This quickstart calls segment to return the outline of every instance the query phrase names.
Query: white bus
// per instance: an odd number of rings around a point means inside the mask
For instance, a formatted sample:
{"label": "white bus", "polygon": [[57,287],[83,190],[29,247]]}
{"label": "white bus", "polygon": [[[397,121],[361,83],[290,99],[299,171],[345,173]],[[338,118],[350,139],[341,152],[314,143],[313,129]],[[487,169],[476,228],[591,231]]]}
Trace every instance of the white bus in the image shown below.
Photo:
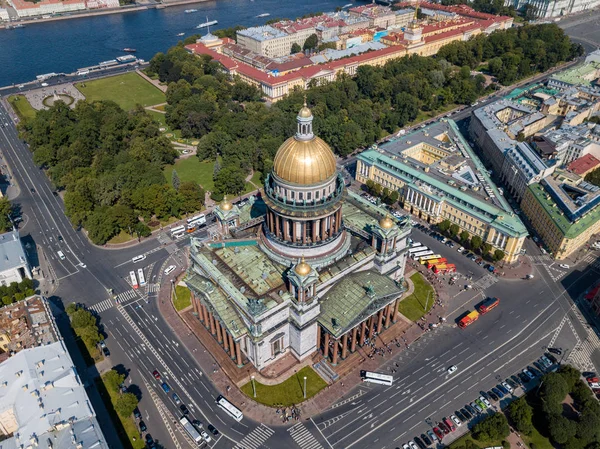
{"label": "white bus", "polygon": [[182,226],[178,226],[171,229],[171,235],[173,238],[177,238],[185,234],[186,228],[184,225],[180,225]]}
{"label": "white bus", "polygon": [[425,247],[417,251],[408,254],[415,260],[419,259],[417,258],[424,255],[434,254],[433,253],[433,251],[429,250],[429,248]]}
{"label": "white bus", "polygon": [[419,261],[423,258],[428,257],[435,254],[434,253],[433,251],[427,251],[423,253],[418,253],[412,256],[415,261]]}
{"label": "white bus", "polygon": [[133,289],[137,289],[139,286],[137,281],[136,276],[134,271],[130,271],[130,278],[132,285]]}
{"label": "white bus", "polygon": [[360,375],[364,382],[376,383],[391,386],[393,383],[393,376],[369,371],[361,370]]}
{"label": "white bus", "polygon": [[187,417],[183,416],[180,420],[180,423],[184,428],[192,440],[193,440],[197,443],[198,443],[202,442],[202,438],[198,431],[197,430],[192,424]]}
{"label": "white bus", "polygon": [[141,267],[137,272],[139,281],[139,285],[142,286],[146,285],[146,281],[144,275],[143,269]]}
{"label": "white bus", "polygon": [[196,227],[206,224],[206,218],[204,214],[200,214],[195,216],[188,219],[187,218],[187,222],[188,226],[192,225]]}
{"label": "white bus", "polygon": [[423,247],[422,243],[418,242],[412,242],[410,246],[412,248]]}
{"label": "white bus", "polygon": [[417,247],[413,247],[409,248],[408,252],[411,256],[416,253],[424,251],[429,249],[429,248],[424,246],[421,246]]}
{"label": "white bus", "polygon": [[217,405],[221,408],[237,421],[242,421],[243,415],[241,411],[221,395],[217,399]]}

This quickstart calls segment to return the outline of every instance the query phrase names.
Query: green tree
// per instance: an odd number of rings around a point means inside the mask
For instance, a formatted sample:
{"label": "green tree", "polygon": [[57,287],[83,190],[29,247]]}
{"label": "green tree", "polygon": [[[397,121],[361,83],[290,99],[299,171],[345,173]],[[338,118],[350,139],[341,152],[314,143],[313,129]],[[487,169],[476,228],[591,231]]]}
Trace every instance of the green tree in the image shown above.
{"label": "green tree", "polygon": [[505,415],[502,413],[494,413],[473,426],[473,435],[475,439],[486,442],[499,441],[507,437],[510,433],[509,425]]}
{"label": "green tree", "polygon": [[116,370],[112,369],[106,373],[103,377],[104,382],[108,390],[109,390],[115,393],[119,392],[120,385],[124,382],[125,378],[125,374],[119,374]]}
{"label": "green tree", "polygon": [[468,243],[470,235],[467,231],[462,231],[460,234],[459,239],[460,237],[461,242],[466,243],[464,244]]}
{"label": "green tree", "polygon": [[470,243],[470,247],[474,250],[479,250],[481,247],[483,242],[481,237],[477,235],[473,235],[471,238]]}
{"label": "green tree", "polygon": [[501,249],[496,249],[493,254],[493,259],[496,261],[500,261],[504,259],[505,255],[504,251],[500,250]]}
{"label": "green tree", "polygon": [[446,220],[441,221],[437,226],[439,230],[443,233],[447,232],[450,228],[452,224],[449,220],[445,219]]}
{"label": "green tree", "polygon": [[577,426],[575,422],[571,421],[564,416],[554,414],[549,416],[547,421],[548,425],[547,428],[553,441],[558,444],[564,444],[575,436],[577,431]]}
{"label": "green tree", "polygon": [[176,191],[178,191],[181,184],[181,182],[177,173],[175,169],[173,169],[171,177],[171,183],[173,187]]}
{"label": "green tree", "polygon": [[138,237],[138,239],[141,238],[149,237],[152,233],[151,229],[146,225],[146,223],[140,221],[134,226],[134,231]]}
{"label": "green tree", "polygon": [[489,254],[493,248],[492,245],[486,242],[485,241],[482,245],[482,253],[485,254]]}
{"label": "green tree", "polygon": [[549,414],[560,414],[562,410],[562,402],[568,393],[569,391],[569,386],[561,374],[557,373],[550,373],[543,376],[541,386],[539,392],[540,397],[542,400],[542,407],[545,412]]}
{"label": "green tree", "polygon": [[68,315],[71,316],[77,309],[77,307],[76,303],[70,303],[66,308],[65,310]]}
{"label": "green tree", "polygon": [[75,330],[76,334],[80,337],[90,351],[97,346],[102,339],[102,337],[99,333],[96,325],[89,325],[91,326],[82,327]]}
{"label": "green tree", "polygon": [[192,181],[181,183],[178,193],[180,198],[181,210],[185,213],[189,213],[200,210],[204,203],[205,192],[198,184]]}
{"label": "green tree", "polygon": [[75,329],[96,325],[96,318],[88,311],[79,307],[77,310],[70,315],[71,321],[71,326]]}
{"label": "green tree", "polygon": [[124,418],[129,417],[137,406],[138,404],[138,400],[136,396],[132,393],[127,392],[119,396],[115,404],[115,409],[120,416]]}
{"label": "green tree", "polygon": [[312,50],[317,48],[318,44],[318,36],[315,34],[311,34],[305,41],[303,46],[303,50]]}
{"label": "green tree", "polygon": [[236,195],[242,192],[245,186],[245,173],[241,168],[230,166],[228,166],[221,169],[214,179],[215,190],[219,193]]}
{"label": "green tree", "polygon": [[448,231],[450,236],[453,238],[455,238],[458,234],[460,230],[459,226],[456,224],[452,223]]}
{"label": "green tree", "polygon": [[533,430],[532,418],[533,416],[533,410],[524,397],[519,398],[511,403],[508,408],[509,416],[515,427],[518,431],[526,435],[530,435]]}
{"label": "green tree", "polygon": [[302,49],[299,44],[295,43],[293,43],[291,47],[291,54],[295,54],[298,53],[302,51]]}
{"label": "green tree", "polygon": [[584,412],[580,417],[577,426],[576,435],[586,444],[594,442],[600,442],[600,417],[593,413],[589,412]]}

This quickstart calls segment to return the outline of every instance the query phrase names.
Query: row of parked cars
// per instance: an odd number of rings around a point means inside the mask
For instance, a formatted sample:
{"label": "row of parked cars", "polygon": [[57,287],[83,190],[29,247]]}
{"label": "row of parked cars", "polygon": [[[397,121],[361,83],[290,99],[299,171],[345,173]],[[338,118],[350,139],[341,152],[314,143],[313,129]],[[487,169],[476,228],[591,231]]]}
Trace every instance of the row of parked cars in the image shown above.
{"label": "row of parked cars", "polygon": [[[443,417],[436,425],[432,424],[432,429],[425,432],[403,445],[401,449],[424,449],[442,442],[443,438],[478,416],[483,414],[493,407],[492,403],[497,402],[506,397],[513,394],[517,388],[525,388],[526,384],[550,371],[557,362],[556,358],[548,352],[520,372],[507,378],[488,391],[481,391],[478,397],[447,417]],[[448,371],[450,373],[451,366]]]}

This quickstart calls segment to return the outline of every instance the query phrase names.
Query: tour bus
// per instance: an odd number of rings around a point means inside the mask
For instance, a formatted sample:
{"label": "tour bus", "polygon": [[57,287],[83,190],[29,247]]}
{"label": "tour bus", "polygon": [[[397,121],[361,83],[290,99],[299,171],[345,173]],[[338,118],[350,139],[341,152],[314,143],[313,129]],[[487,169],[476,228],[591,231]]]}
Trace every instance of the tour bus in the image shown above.
{"label": "tour bus", "polygon": [[188,226],[193,225],[194,227],[198,227],[202,225],[206,224],[206,218],[204,214],[200,214],[190,218],[186,220],[188,225]]}
{"label": "tour bus", "polygon": [[142,286],[146,285],[146,281],[144,275],[143,269],[141,267],[137,272],[139,281],[139,285]]}
{"label": "tour bus", "polygon": [[408,252],[411,257],[413,254],[427,250],[428,250],[428,248],[424,246],[418,246],[420,247],[409,248]]}
{"label": "tour bus", "polygon": [[429,261],[438,259],[442,259],[442,256],[439,254],[434,254],[432,255],[431,255],[419,258],[419,263],[424,264],[428,263]]}
{"label": "tour bus", "polygon": [[419,242],[412,242],[410,246],[410,248],[424,247],[423,246],[420,242]]}
{"label": "tour bus", "polygon": [[243,419],[243,415],[241,411],[221,395],[217,399],[217,405],[226,412],[237,421],[241,421]]}
{"label": "tour bus", "polygon": [[416,253],[414,253],[410,256],[416,261],[420,260],[421,257],[425,257],[427,256],[434,255],[434,253],[433,251],[428,249],[425,249],[421,251]]}
{"label": "tour bus", "polygon": [[393,376],[369,371],[361,370],[360,375],[364,382],[368,382],[391,386],[393,382]]}
{"label": "tour bus", "polygon": [[180,423],[184,428],[192,440],[197,443],[201,443],[202,442],[202,438],[195,427],[192,424],[186,416],[184,416],[180,418]]}
{"label": "tour bus", "polygon": [[130,278],[132,285],[133,288],[136,289],[139,287],[136,277],[136,276],[134,271],[130,271]]}
{"label": "tour bus", "polygon": [[174,238],[178,238],[183,235],[184,235],[186,231],[186,227],[182,225],[180,226],[178,226],[171,229],[171,236]]}

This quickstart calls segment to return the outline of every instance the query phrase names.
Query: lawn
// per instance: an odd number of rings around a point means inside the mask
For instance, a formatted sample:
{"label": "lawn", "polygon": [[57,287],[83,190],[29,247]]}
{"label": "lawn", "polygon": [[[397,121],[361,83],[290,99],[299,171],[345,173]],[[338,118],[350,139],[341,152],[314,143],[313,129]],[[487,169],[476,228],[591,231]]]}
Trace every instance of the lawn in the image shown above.
{"label": "lawn", "polygon": [[[415,287],[413,293],[401,301],[399,305],[398,310],[411,321],[417,321],[431,309],[435,300],[435,293],[433,287],[428,283],[426,281],[420,273],[415,273],[410,278]],[[427,310],[424,309],[427,304]]]}
{"label": "lawn", "polygon": [[212,191],[214,190],[213,178],[214,162],[200,162],[198,158],[194,156],[183,159],[178,159],[174,165],[165,166],[165,177],[170,183],[172,170],[176,170],[179,178],[181,182],[190,181],[194,181],[201,185],[205,190]]}
{"label": "lawn", "polygon": [[173,299],[173,303],[176,310],[180,311],[191,305],[191,293],[188,288],[183,286],[177,285],[175,291],[176,295]]}
{"label": "lawn", "polygon": [[241,389],[246,395],[258,402],[270,406],[289,406],[300,403],[304,401],[303,387],[304,377],[307,376],[307,400],[315,395],[328,385],[311,367],[305,367],[282,383],[275,385],[264,385],[255,381],[257,396],[253,398],[253,389],[251,381],[244,385]]}
{"label": "lawn", "polygon": [[144,439],[140,435],[139,431],[133,417],[123,418],[118,415],[114,408],[119,393],[110,391],[106,386],[104,382],[104,375],[100,379],[96,379],[96,383],[99,392],[111,417],[124,448],[143,449],[146,447]]}
{"label": "lawn", "polygon": [[469,432],[451,443],[447,448],[452,449],[464,448],[468,446],[473,447],[483,448],[494,447],[502,447],[502,442],[479,441],[473,438],[471,432]]}
{"label": "lawn", "polygon": [[9,102],[21,120],[31,119],[35,118],[37,112],[31,105],[28,101],[25,96],[21,95],[13,95],[8,98]]}
{"label": "lawn", "polygon": [[98,100],[111,100],[115,102],[125,110],[130,110],[134,108],[136,104],[140,104],[145,107],[165,102],[166,100],[164,93],[136,73],[129,73],[90,81],[82,83],[76,83],[77,90],[80,90],[87,100],[93,101]]}
{"label": "lawn", "polygon": [[553,449],[554,447],[549,439],[540,434],[534,425],[532,433],[529,437],[528,435],[521,434],[523,440],[528,447],[534,447],[537,449]]}

